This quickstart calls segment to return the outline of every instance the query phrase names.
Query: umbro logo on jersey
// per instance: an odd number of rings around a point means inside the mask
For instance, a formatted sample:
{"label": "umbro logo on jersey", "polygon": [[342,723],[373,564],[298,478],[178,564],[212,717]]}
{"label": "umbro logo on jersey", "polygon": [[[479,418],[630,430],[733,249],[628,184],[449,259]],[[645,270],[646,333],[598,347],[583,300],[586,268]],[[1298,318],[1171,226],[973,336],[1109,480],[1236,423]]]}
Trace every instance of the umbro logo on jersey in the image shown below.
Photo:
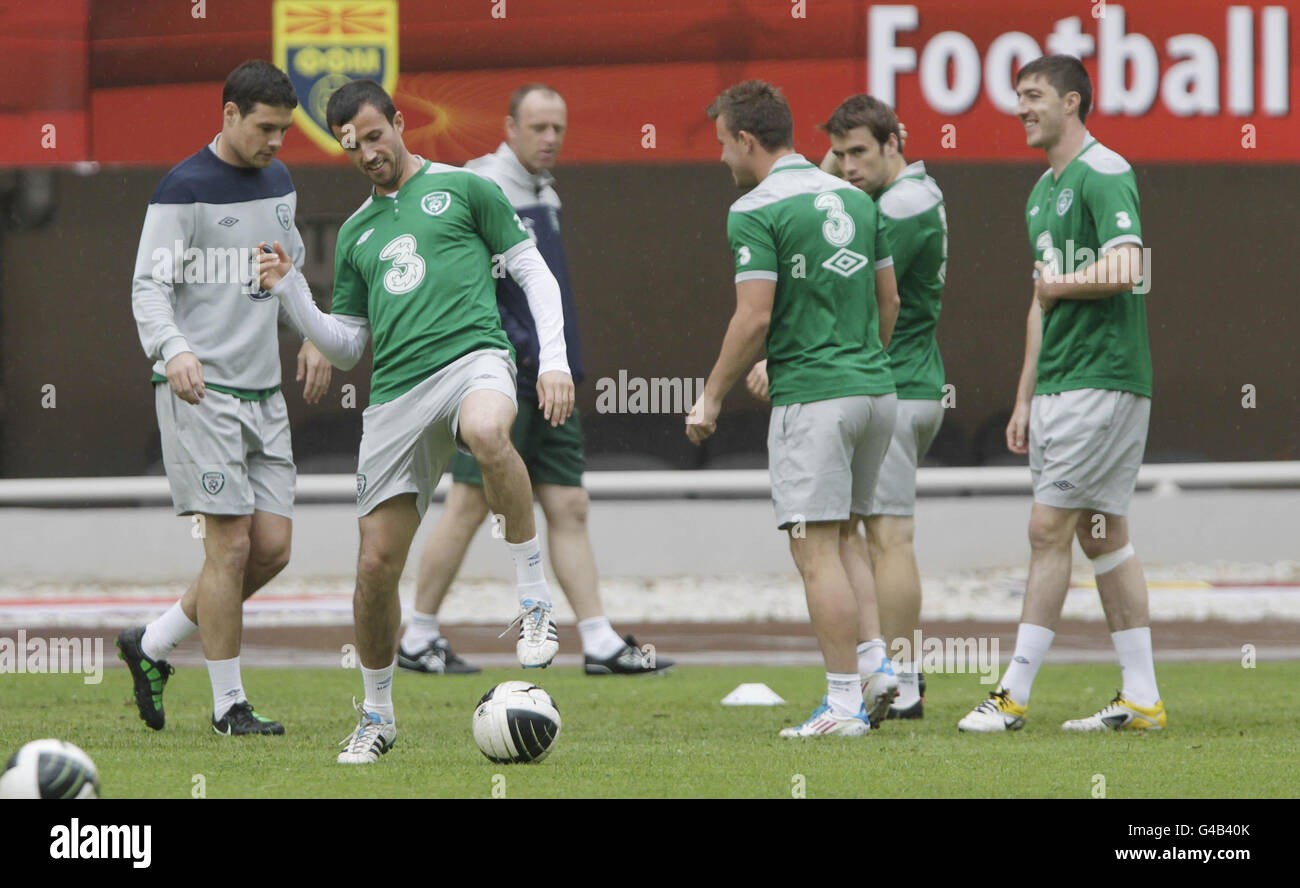
{"label": "umbro logo on jersey", "polygon": [[228,216],[218,221],[218,224],[225,227],[230,227],[238,223],[240,220],[232,216]]}
{"label": "umbro logo on jersey", "polygon": [[1029,215],[1031,217],[1036,216],[1039,212],[1040,208],[1039,206],[1035,206],[1030,210]]}
{"label": "umbro logo on jersey", "polygon": [[426,194],[421,200],[421,208],[428,214],[432,216],[437,216],[442,214],[451,204],[451,197],[449,193],[445,191],[436,191]]}
{"label": "umbro logo on jersey", "polygon": [[366,241],[373,233],[375,229],[371,228],[363,232],[357,240],[356,243],[358,246]]}
{"label": "umbro logo on jersey", "polygon": [[868,264],[868,259],[864,256],[846,248],[841,248],[828,259],[821,266],[846,278],[850,277]]}
{"label": "umbro logo on jersey", "polygon": [[1075,488],[1075,485],[1067,481],[1063,480],[1062,481],[1054,482],[1053,486],[1061,490],[1070,490]]}

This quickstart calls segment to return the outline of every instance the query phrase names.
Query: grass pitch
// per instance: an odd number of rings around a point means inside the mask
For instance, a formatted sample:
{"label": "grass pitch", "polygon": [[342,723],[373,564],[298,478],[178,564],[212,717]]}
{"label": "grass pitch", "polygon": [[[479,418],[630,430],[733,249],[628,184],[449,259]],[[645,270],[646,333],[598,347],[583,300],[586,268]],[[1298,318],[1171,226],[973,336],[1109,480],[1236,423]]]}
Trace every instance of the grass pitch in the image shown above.
{"label": "grass pitch", "polygon": [[[428,677],[400,671],[395,683],[399,735],[396,747],[373,766],[336,765],[337,744],[357,723],[349,700],[362,691],[356,670],[244,669],[245,684],[258,711],[286,724],[285,737],[218,738],[209,727],[210,690],[204,669],[182,669],[166,690],[167,727],[155,734],[136,715],[126,669],[107,669],[100,685],[87,685],[76,675],[8,675],[1,678],[0,755],[30,740],[51,735],[80,745],[98,763],[105,797],[307,797],[311,798],[468,797],[634,797],[842,797],[1092,797],[1102,775],[1106,797],[1294,797],[1300,794],[1300,757],[1294,747],[1294,714],[1300,710],[1300,663],[1264,663],[1250,670],[1234,664],[1163,664],[1157,673],[1171,723],[1164,733],[1066,735],[1060,722],[1092,713],[1111,699],[1118,672],[1114,666],[1049,665],[1040,670],[1024,731],[992,736],[959,734],[955,722],[990,690],[973,675],[930,675],[924,720],[888,723],[868,737],[788,740],[775,736],[781,727],[803,721],[825,691],[821,669],[781,667],[680,668],[663,677],[586,677],[578,669],[494,670],[475,676]],[[544,686],[558,702],[564,727],[550,758],[538,765],[496,766],[482,756],[471,737],[470,718],[479,696],[497,682],[526,677]],[[740,682],[765,682],[790,703],[774,707],[723,707],[719,700]]]}

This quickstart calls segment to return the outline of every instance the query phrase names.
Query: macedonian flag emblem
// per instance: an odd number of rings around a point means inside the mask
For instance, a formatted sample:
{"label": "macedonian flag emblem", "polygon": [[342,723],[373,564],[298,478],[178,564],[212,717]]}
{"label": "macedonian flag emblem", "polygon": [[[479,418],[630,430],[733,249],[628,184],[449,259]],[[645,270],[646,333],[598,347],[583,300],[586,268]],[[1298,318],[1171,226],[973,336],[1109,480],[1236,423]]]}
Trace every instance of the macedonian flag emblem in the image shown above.
{"label": "macedonian flag emblem", "polygon": [[398,0],[275,0],[273,11],[273,59],[288,75],[297,93],[299,105],[294,114],[295,123],[323,150],[337,155],[342,150],[326,124],[326,106],[331,93],[352,79],[371,79],[379,83],[392,95],[398,74]]}

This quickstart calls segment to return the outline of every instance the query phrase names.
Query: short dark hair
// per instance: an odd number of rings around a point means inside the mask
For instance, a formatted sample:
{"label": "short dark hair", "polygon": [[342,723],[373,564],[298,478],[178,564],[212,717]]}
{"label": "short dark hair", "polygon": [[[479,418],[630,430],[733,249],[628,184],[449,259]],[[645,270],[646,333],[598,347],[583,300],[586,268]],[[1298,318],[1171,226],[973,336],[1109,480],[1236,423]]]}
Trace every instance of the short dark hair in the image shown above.
{"label": "short dark hair", "polygon": [[1021,67],[1016,76],[1016,86],[1024,77],[1042,75],[1062,98],[1069,92],[1077,92],[1080,96],[1078,114],[1081,124],[1085,119],[1091,108],[1093,91],[1091,80],[1081,61],[1073,56],[1062,54],[1039,57]]}
{"label": "short dark hair", "polygon": [[731,87],[719,94],[706,110],[708,117],[715,120],[720,116],[725,117],[725,124],[734,139],[742,130],[751,133],[765,150],[770,151],[793,146],[793,123],[789,106],[780,89],[764,81],[750,80]]}
{"label": "short dark hair", "polygon": [[293,85],[285,73],[267,61],[256,59],[246,61],[233,70],[226,80],[222,95],[222,105],[233,101],[237,106],[241,117],[249,114],[257,103],[284,108],[297,108],[298,100]]}
{"label": "short dark hair", "polygon": [[530,82],[519,87],[511,94],[509,105],[509,116],[517,122],[519,108],[523,101],[533,92],[542,92],[550,94],[562,99],[562,97],[558,91],[548,85],[537,82]]}
{"label": "short dark hair", "polygon": [[334,127],[343,125],[355,117],[363,105],[370,105],[383,114],[389,123],[393,123],[396,109],[390,96],[377,82],[367,79],[350,81],[331,94],[326,107],[326,124],[332,131]]}
{"label": "short dark hair", "polygon": [[883,146],[887,143],[890,135],[894,135],[900,148],[902,141],[897,116],[889,105],[869,95],[859,94],[846,98],[820,128],[832,136],[845,136],[854,128],[867,127],[875,140]]}

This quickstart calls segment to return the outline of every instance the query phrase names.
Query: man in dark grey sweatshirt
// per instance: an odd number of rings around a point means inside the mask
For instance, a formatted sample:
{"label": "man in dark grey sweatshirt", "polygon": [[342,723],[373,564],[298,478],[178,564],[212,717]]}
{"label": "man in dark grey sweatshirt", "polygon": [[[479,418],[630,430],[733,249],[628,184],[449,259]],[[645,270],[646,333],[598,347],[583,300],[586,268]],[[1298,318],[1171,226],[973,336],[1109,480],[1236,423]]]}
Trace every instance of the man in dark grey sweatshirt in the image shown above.
{"label": "man in dark grey sweatshirt", "polygon": [[[132,285],[132,306],[143,348],[152,361],[155,398],[165,466],[177,514],[193,515],[204,544],[205,562],[199,577],[179,601],[152,623],[123,631],[117,644],[132,673],[140,716],[155,731],[164,728],[163,689],[172,670],[165,657],[197,629],[200,633],[213,690],[213,730],[223,735],[284,733],[283,726],[256,713],[244,694],[239,665],[243,603],[288,564],[296,476],[281,380],[278,332],[279,302],[255,282],[254,255],[261,241],[287,241],[297,266],[304,262],[304,245],[295,225],[296,194],[286,166],[276,158],[298,102],[288,76],[267,62],[253,59],[232,71],[223,89],[222,131],[212,142],[173,168],[156,188],[145,217]],[[329,388],[331,367],[314,346],[305,341],[297,359],[306,402],[317,402]]]}

